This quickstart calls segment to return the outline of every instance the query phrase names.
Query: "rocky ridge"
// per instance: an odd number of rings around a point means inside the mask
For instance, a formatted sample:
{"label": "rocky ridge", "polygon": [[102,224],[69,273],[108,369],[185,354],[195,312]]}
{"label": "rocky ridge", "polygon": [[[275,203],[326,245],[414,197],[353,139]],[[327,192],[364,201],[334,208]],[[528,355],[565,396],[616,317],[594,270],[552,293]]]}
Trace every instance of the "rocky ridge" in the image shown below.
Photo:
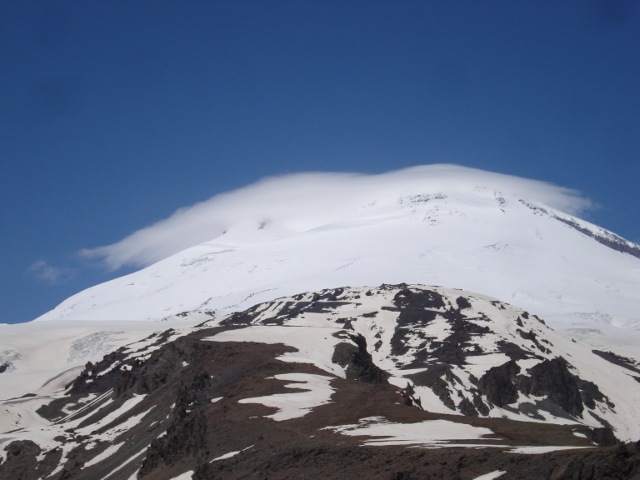
{"label": "rocky ridge", "polygon": [[559,479],[636,478],[640,473],[640,448],[630,440],[638,440],[635,399],[640,398],[640,386],[630,360],[611,352],[596,352],[553,331],[539,318],[497,300],[459,290],[403,284],[366,288],[338,288],[281,298],[217,320],[205,321],[184,336],[170,329],[121,348],[86,366],[66,388],[47,399],[29,396],[20,400],[38,406],[41,425],[0,433],[0,478],[15,479],[117,478],[170,479],[187,472],[195,479],[232,478],[459,478],[469,480],[491,472],[506,472],[504,478],[555,478]]}

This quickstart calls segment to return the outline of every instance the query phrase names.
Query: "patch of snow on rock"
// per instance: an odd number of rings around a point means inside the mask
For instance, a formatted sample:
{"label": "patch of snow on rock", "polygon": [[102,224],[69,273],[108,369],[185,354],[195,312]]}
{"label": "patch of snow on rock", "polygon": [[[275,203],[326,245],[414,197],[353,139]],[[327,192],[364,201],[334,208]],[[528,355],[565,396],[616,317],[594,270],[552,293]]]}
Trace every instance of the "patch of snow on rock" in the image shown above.
{"label": "patch of snow on rock", "polygon": [[258,403],[269,407],[278,408],[278,412],[267,417],[279,421],[302,417],[308,413],[313,408],[329,402],[334,390],[330,385],[332,378],[325,376],[312,374],[294,373],[288,374],[279,374],[274,377],[279,380],[285,380],[293,382],[285,385],[285,387],[303,391],[301,392],[278,394],[267,396],[242,399],[238,403]]}

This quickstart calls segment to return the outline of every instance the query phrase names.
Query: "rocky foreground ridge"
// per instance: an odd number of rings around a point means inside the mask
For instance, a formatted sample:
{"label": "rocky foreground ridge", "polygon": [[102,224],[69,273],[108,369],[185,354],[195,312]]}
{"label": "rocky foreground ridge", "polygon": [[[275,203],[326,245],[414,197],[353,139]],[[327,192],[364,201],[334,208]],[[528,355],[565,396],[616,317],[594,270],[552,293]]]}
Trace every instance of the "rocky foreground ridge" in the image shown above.
{"label": "rocky foreground ridge", "polygon": [[46,395],[33,394],[3,402],[37,407],[39,421],[0,433],[0,479],[14,479],[335,478],[390,479],[437,478],[474,479],[493,472],[493,478],[562,479],[640,479],[640,422],[640,365],[611,351],[598,351],[553,331],[540,318],[496,300],[460,290],[400,284],[368,288],[341,288],[301,294],[257,305],[243,312],[205,321],[187,332],[165,331],[117,349],[98,362],[90,363],[62,390]]}

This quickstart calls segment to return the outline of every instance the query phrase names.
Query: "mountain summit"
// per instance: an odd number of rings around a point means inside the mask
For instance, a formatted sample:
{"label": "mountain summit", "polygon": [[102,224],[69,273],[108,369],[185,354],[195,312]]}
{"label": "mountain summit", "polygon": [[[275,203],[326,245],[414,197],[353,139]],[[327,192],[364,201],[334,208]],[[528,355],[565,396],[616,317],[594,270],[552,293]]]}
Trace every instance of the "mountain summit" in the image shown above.
{"label": "mountain summit", "polygon": [[196,312],[218,316],[285,295],[328,288],[403,282],[452,287],[482,293],[539,314],[557,328],[574,328],[579,336],[614,326],[640,326],[636,295],[640,286],[640,247],[575,216],[590,205],[575,192],[546,183],[449,165],[433,165],[376,175],[305,174],[269,179],[179,211],[166,220],[139,231],[113,245],[85,251],[85,255],[101,258],[114,268],[127,263],[150,265],[139,271],[89,289],[70,298],[38,320],[158,320]]}

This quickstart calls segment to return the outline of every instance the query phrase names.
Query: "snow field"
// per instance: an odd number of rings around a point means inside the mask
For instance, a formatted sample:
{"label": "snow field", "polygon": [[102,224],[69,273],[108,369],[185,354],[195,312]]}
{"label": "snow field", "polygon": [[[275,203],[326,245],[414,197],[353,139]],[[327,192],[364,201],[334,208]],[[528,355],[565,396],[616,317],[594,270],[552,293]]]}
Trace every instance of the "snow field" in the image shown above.
{"label": "snow field", "polygon": [[191,480],[194,473],[194,471],[189,471],[172,478],[171,480]]}
{"label": "snow field", "polygon": [[494,480],[500,477],[504,474],[508,472],[504,471],[501,471],[497,471],[491,472],[480,476],[475,478],[474,480]]}
{"label": "snow field", "polygon": [[84,464],[83,468],[87,468],[100,462],[108,458],[121,448],[126,443],[124,442],[108,446],[105,450]]}
{"label": "snow field", "polygon": [[[508,449],[509,453],[530,454],[537,454],[561,450],[566,450],[590,447],[538,446],[511,447],[505,444],[500,444],[500,439],[491,438],[489,443],[484,443],[485,437],[493,434],[491,429],[443,420],[432,420],[415,423],[396,423],[387,421],[384,417],[367,417],[359,420],[358,424],[326,427],[324,428],[344,435],[353,436],[372,437],[363,440],[364,445],[377,446],[399,445],[426,448],[452,447],[473,448],[488,447]],[[465,443],[471,441],[477,441],[477,443]]]}
{"label": "snow field", "polygon": [[226,459],[231,458],[247,450],[251,449],[255,445],[251,445],[239,451],[232,451],[217,457],[211,460],[210,463]]}
{"label": "snow field", "polygon": [[288,374],[279,374],[272,378],[279,380],[285,380],[293,382],[285,385],[285,387],[304,391],[300,392],[277,394],[267,396],[241,399],[238,403],[258,403],[269,407],[278,408],[278,412],[267,417],[279,421],[302,417],[311,411],[315,407],[329,403],[334,390],[330,385],[332,377],[311,374],[295,373]]}
{"label": "snow field", "polygon": [[[140,419],[150,412],[154,407],[137,415],[131,417],[124,422],[118,424],[101,434],[95,434],[96,431],[108,425],[127,413],[146,398],[146,395],[135,395],[127,400],[116,410],[107,415],[99,421],[91,425],[81,428],[76,428],[75,433],[82,435],[91,435],[94,440],[110,441],[117,437],[118,434],[138,424]],[[65,425],[69,428],[69,422]]]}
{"label": "snow field", "polygon": [[433,420],[416,423],[392,423],[381,417],[367,417],[359,420],[359,424],[327,427],[326,428],[348,436],[359,436],[374,437],[363,441],[365,445],[381,446],[386,445],[398,445],[427,447],[448,446],[455,446],[465,441],[474,440],[480,440],[484,437],[493,433],[490,429],[442,420]]}
{"label": "snow field", "polygon": [[0,351],[5,344],[20,355],[14,362],[15,369],[4,372],[0,378],[0,406],[7,399],[21,397],[29,393],[46,396],[56,394],[71,380],[75,373],[89,361],[95,362],[101,360],[104,355],[120,347],[130,344],[137,349],[156,341],[142,340],[150,335],[172,328],[177,331],[174,337],[183,334],[197,323],[191,320],[183,320],[179,323],[120,321],[91,322],[81,321],[34,322],[11,325],[0,325]]}
{"label": "snow field", "polygon": [[[113,477],[121,470],[138,458],[146,452],[147,448],[146,447],[131,455],[131,456],[120,465],[113,470],[100,480],[116,480],[122,477],[118,476]],[[138,473],[136,472],[134,476]]]}

